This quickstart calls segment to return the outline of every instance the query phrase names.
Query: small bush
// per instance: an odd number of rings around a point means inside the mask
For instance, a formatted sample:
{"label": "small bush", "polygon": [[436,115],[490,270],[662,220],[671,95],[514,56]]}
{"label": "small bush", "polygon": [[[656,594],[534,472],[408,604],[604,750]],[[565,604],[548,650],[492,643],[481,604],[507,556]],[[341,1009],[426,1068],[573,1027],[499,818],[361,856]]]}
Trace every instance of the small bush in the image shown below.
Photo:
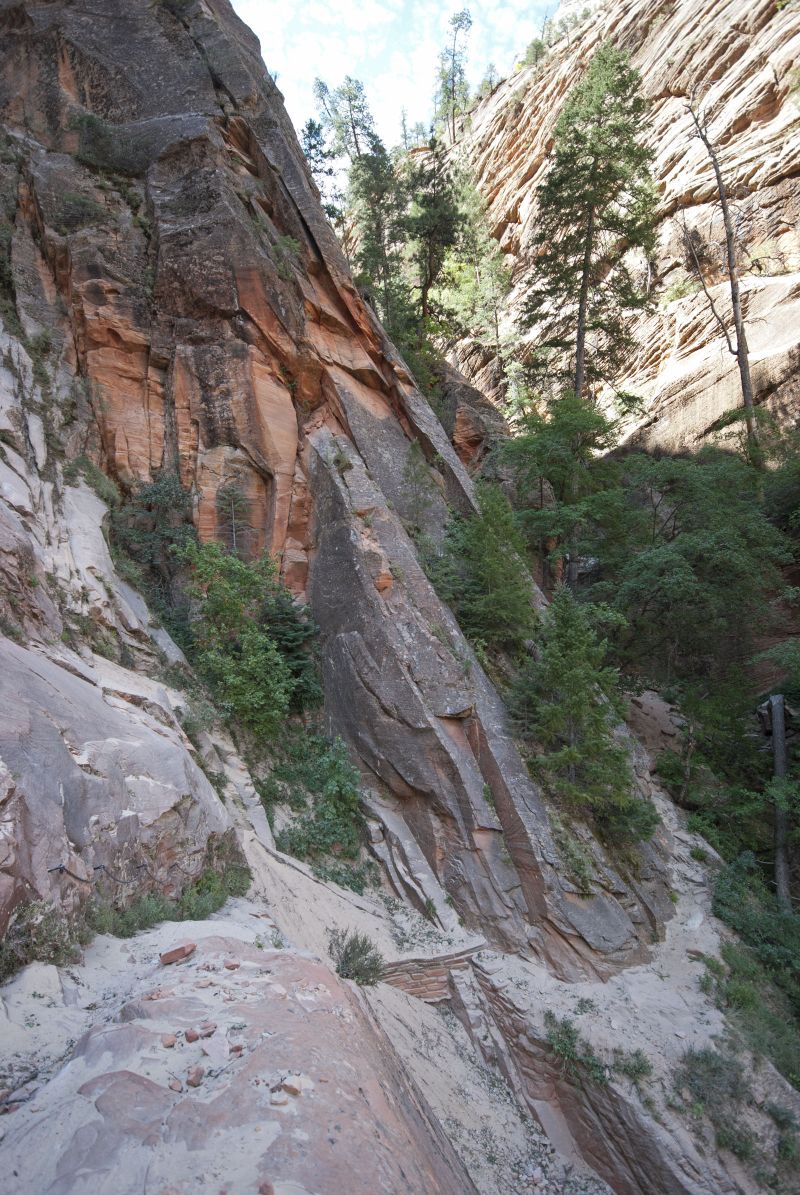
{"label": "small bush", "polygon": [[78,931],[62,914],[46,901],[35,901],[18,906],[12,915],[5,934],[0,944],[0,982],[10,978],[16,971],[32,962],[37,961],[63,966],[77,961],[79,954],[76,942]]}
{"label": "small bush", "polygon": [[641,1081],[650,1077],[653,1072],[653,1065],[642,1050],[638,1048],[632,1051],[615,1050],[613,1066],[614,1071],[625,1076],[638,1086]]}
{"label": "small bush", "polygon": [[123,909],[102,901],[93,902],[87,913],[87,922],[92,932],[127,938],[165,921],[204,920],[220,909],[230,897],[246,895],[251,881],[251,872],[243,865],[230,863],[220,871],[208,868],[190,885],[185,889],[178,901],[171,901],[159,894],[151,893],[136,900]]}
{"label": "small bush", "polygon": [[99,497],[111,508],[118,506],[121,499],[120,492],[115,482],[104,474],[100,468],[85,455],[82,455],[68,463],[63,472],[64,481],[72,486],[82,476]]}
{"label": "small bush", "polygon": [[738,1118],[737,1111],[752,1100],[752,1090],[743,1065],[738,1059],[709,1047],[697,1050],[692,1048],[687,1051],[675,1077],[676,1089],[688,1089],[693,1101],[693,1108],[696,1115],[706,1114],[714,1127],[718,1146],[729,1150],[744,1161],[754,1155],[754,1143],[752,1135]]}
{"label": "small bush", "polygon": [[585,1076],[598,1085],[606,1085],[608,1081],[608,1074],[606,1066],[596,1054],[590,1044],[582,1038],[574,1022],[567,1017],[559,1018],[550,1010],[546,1010],[544,1017],[547,1040],[556,1055],[561,1059],[563,1072],[579,1082]]}
{"label": "small bush", "polygon": [[375,945],[365,933],[334,928],[328,931],[329,951],[337,973],[340,977],[353,980],[360,985],[368,986],[376,984],[381,980],[384,970],[384,959]]}

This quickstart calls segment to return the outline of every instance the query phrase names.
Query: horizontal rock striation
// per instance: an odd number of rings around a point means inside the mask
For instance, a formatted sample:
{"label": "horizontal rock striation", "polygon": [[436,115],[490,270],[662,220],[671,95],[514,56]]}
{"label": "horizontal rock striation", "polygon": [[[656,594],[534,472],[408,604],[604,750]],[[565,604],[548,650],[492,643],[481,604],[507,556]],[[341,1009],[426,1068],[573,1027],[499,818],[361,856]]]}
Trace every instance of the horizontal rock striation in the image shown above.
{"label": "horizontal rock striation", "polygon": [[[686,102],[692,97],[706,115],[735,211],[741,254],[743,304],[757,401],[787,423],[797,410],[800,312],[800,112],[795,73],[800,50],[800,17],[795,7],[762,0],[744,6],[735,0],[702,0],[688,5],[668,0],[617,0],[599,5],[571,36],[563,38],[538,66],[518,70],[474,109],[460,136],[458,150],[473,171],[479,191],[487,201],[491,230],[513,266],[513,287],[505,310],[508,323],[518,320],[528,287],[536,222],[536,191],[546,174],[553,133],[563,102],[594,50],[606,39],[627,50],[642,75],[644,96],[651,102],[645,139],[655,150],[653,172],[659,188],[658,240],[651,280],[658,299],[653,312],[639,319],[633,331],[638,348],[619,384],[645,398],[645,416],[627,431],[646,447],[674,450],[698,445],[716,430],[723,415],[742,404],[737,369],[702,293],[690,280],[682,244],[683,221],[712,247],[704,277],[722,312],[731,316],[720,252],[723,237],[711,165],[699,139],[693,135]],[[499,395],[496,364],[471,341],[454,346],[453,360],[484,393]]]}

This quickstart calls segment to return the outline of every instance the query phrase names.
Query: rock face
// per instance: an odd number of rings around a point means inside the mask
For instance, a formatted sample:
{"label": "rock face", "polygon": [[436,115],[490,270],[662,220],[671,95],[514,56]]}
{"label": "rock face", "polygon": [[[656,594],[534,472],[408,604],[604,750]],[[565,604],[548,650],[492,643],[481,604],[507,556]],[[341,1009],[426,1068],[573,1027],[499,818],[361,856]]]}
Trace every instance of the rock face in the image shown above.
{"label": "rock face", "polygon": [[[3,1175],[10,1192],[159,1191],[163,1195],[309,1195],[330,1191],[544,1191],[572,1195],[655,1190],[729,1190],[735,1170],[707,1138],[705,1172],[678,1121],[666,1063],[657,1108],[667,1128],[654,1130],[638,1092],[615,1082],[603,1098],[567,1081],[542,1024],[546,1006],[570,1014],[577,980],[602,1003],[603,1030],[624,1029],[639,995],[666,1007],[653,1048],[673,1012],[697,1021],[696,1041],[707,1044],[722,1018],[686,972],[686,934],[708,918],[692,897],[676,919],[670,895],[704,887],[674,815],[625,877],[586,832],[578,853],[592,864],[591,896],[570,881],[564,841],[511,737],[502,701],[422,570],[409,525],[439,540],[450,512],[475,509],[469,473],[500,426],[483,399],[455,373],[446,379],[443,416],[457,450],[354,288],[257,43],[224,0],[115,0],[87,7],[60,0],[0,0],[0,842],[0,932],[21,905],[42,899],[71,912],[92,895],[177,895],[220,853],[242,851],[253,873],[252,898],[210,921],[166,926],[128,941],[97,939],[75,969],[34,964],[6,986],[0,1003]],[[186,676],[183,656],[115,566],[103,530],[109,504],[165,471],[180,476],[201,538],[231,539],[250,555],[268,547],[318,622],[327,719],[360,764],[371,847],[382,868],[385,890],[360,896],[317,879],[307,866],[278,852],[247,767],[219,728],[188,738],[181,727],[192,699],[172,686]],[[367,932],[387,958],[386,984],[361,994],[321,964],[331,926]],[[654,797],[651,761],[631,742],[639,788]],[[640,708],[650,743],[662,711]],[[640,1164],[654,1134],[653,1184]],[[561,1161],[531,1117],[564,1149]]]}
{"label": "rock face", "polygon": [[[423,1094],[401,1069],[381,1030],[363,1007],[355,987],[345,985],[322,964],[293,953],[261,949],[210,925],[190,961],[166,969],[155,960],[142,968],[122,1001],[108,1009],[108,1018],[80,1036],[68,1068],[33,1096],[26,1089],[3,1142],[5,1190],[11,1193],[95,1191],[131,1195],[149,1185],[161,1192],[269,1192],[279,1195],[348,1190],[363,1195],[404,1191],[418,1195],[466,1195],[477,1190],[430,1113]],[[50,1008],[64,1001],[54,987]],[[56,1117],[58,1146],[53,1149]],[[176,934],[174,925],[159,932]]]}
{"label": "rock face", "polygon": [[[508,321],[517,320],[527,289],[536,219],[535,191],[545,176],[554,127],[566,95],[595,49],[607,38],[628,51],[643,80],[642,93],[651,101],[646,139],[656,153],[653,170],[660,191],[658,242],[652,282],[658,297],[653,313],[642,318],[634,330],[639,349],[620,384],[645,398],[645,418],[628,429],[645,446],[670,450],[701,444],[725,413],[741,405],[737,370],[702,293],[690,285],[682,245],[683,220],[711,246],[704,276],[723,313],[731,314],[719,249],[723,239],[711,165],[699,140],[692,136],[686,105],[692,94],[707,115],[728,189],[734,199],[738,234],[742,243],[743,299],[756,399],[785,422],[797,411],[800,310],[800,116],[795,71],[800,51],[800,16],[795,8],[763,0],[743,6],[734,0],[702,0],[688,5],[665,0],[617,0],[599,5],[569,38],[563,38],[538,67],[522,68],[475,108],[459,144],[487,202],[491,229],[513,266],[514,285],[507,306]],[[486,393],[498,393],[493,365],[466,341],[455,349],[454,362]]]}
{"label": "rock face", "polygon": [[[415,487],[409,481],[413,445],[428,469],[425,531],[440,538],[449,508],[468,513],[474,502],[469,476],[439,423],[356,292],[255,39],[223,0],[170,3],[112,0],[99,15],[67,3],[5,3],[1,9],[0,116],[7,132],[2,167],[7,253],[5,320],[13,334],[15,304],[32,360],[16,338],[7,384],[10,434],[3,449],[10,536],[37,535],[38,502],[64,537],[103,517],[87,491],[65,485],[58,443],[72,459],[87,451],[123,489],[173,469],[190,492],[201,537],[230,535],[225,495],[235,486],[239,507],[238,547],[277,553],[287,585],[308,599],[320,628],[327,708],[332,728],[347,739],[363,769],[382,854],[401,896],[442,905],[446,892],[469,927],[489,935],[495,944],[546,958],[567,976],[604,974],[645,953],[654,929],[670,912],[657,852],[651,852],[635,890],[603,866],[609,882],[587,901],[562,879],[542,800],[508,735],[503,706],[421,569],[405,523],[414,519]],[[51,643],[60,629],[37,588],[20,612],[18,628]],[[454,426],[465,460],[481,451],[481,432],[461,396],[455,400]],[[87,618],[119,624],[122,597],[91,597]],[[93,538],[91,574],[107,549],[99,533]],[[170,768],[150,780],[173,792]],[[30,549],[48,571],[49,546]],[[139,613],[137,639],[148,639],[147,616]],[[138,809],[128,780],[122,807]],[[85,844],[92,837],[84,824],[71,841]],[[409,855],[415,856],[416,881],[407,883]],[[16,583],[26,585],[17,550]]]}

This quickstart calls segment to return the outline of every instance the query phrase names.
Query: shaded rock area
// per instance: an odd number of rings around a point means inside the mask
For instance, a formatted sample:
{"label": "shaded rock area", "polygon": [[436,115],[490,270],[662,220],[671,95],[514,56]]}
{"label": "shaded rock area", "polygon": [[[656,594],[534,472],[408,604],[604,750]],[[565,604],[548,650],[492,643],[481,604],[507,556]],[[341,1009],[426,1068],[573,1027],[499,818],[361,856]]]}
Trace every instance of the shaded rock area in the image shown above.
{"label": "shaded rock area", "polygon": [[[642,889],[613,880],[586,903],[562,879],[541,796],[511,741],[502,704],[420,567],[409,529],[417,514],[409,470],[413,448],[428,476],[422,531],[440,539],[450,511],[473,510],[472,482],[446,434],[355,289],[256,41],[224,0],[170,4],[113,1],[98,16],[70,3],[6,5],[0,54],[0,117],[6,130],[1,170],[11,290],[21,329],[4,309],[12,344],[4,381],[10,431],[2,446],[10,556],[17,560],[11,583],[25,589],[26,569],[12,536],[29,536],[33,558],[54,579],[12,613],[17,629],[52,645],[61,629],[54,611],[41,608],[43,589],[77,621],[75,636],[125,664],[176,652],[116,581],[101,532],[104,507],[74,476],[76,460],[100,466],[123,491],[172,469],[191,495],[194,521],[202,539],[232,537],[223,494],[237,491],[237,549],[274,551],[290,589],[309,600],[320,631],[328,718],[351,746],[371,792],[377,844],[406,843],[423,886],[379,848],[400,898],[442,906],[447,895],[467,926],[501,946],[546,958],[565,975],[604,974],[647,953],[656,920],[669,915],[662,862],[652,853]],[[462,455],[474,464],[488,444],[492,420],[469,387],[453,379],[454,426]],[[53,539],[78,540],[91,580],[78,579],[54,559]],[[23,881],[39,892],[41,883],[27,870]]]}
{"label": "shaded rock area", "polygon": [[[592,6],[592,12],[537,65],[515,72],[474,109],[459,138],[459,151],[474,171],[477,188],[487,202],[489,223],[513,270],[513,286],[507,302],[506,322],[512,325],[521,314],[533,262],[537,188],[545,176],[555,123],[567,94],[596,48],[607,39],[629,52],[642,77],[642,92],[650,102],[646,140],[654,150],[653,173],[660,190],[657,246],[650,281],[659,296],[653,312],[639,318],[632,332],[637,349],[616,385],[645,398],[644,415],[628,422],[627,434],[649,449],[682,450],[699,445],[716,431],[723,415],[742,404],[737,369],[699,286],[692,284],[682,243],[682,221],[710,247],[704,276],[721,311],[730,315],[730,300],[720,258],[721,220],[714,202],[714,175],[703,146],[693,134],[686,104],[691,95],[709,118],[709,131],[718,148],[721,167],[735,210],[742,272],[742,296],[756,400],[785,423],[793,420],[798,404],[800,269],[800,120],[794,73],[800,52],[800,17],[795,7],[762,0],[744,6],[733,0],[699,0],[691,5],[665,0],[616,0]],[[502,380],[492,356],[467,339],[453,348],[453,363],[490,397],[502,395]]]}

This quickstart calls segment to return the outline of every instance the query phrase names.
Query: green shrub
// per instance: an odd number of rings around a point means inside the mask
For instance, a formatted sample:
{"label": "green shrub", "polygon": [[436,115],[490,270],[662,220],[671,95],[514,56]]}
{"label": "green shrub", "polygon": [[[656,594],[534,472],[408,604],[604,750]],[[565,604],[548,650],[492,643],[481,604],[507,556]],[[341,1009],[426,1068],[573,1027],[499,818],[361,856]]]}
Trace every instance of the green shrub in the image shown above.
{"label": "green shrub", "polygon": [[641,1081],[650,1077],[653,1072],[653,1065],[641,1049],[638,1048],[632,1051],[625,1051],[620,1049],[614,1050],[613,1070],[629,1079],[637,1086]]}
{"label": "green shrub", "polygon": [[566,1017],[560,1018],[550,1010],[546,1010],[544,1016],[547,1041],[556,1055],[561,1059],[563,1072],[576,1081],[582,1081],[585,1076],[597,1085],[605,1085],[609,1082],[607,1068],[589,1043],[582,1038],[577,1027],[572,1020]]}
{"label": "green shrub", "polygon": [[590,612],[578,602],[566,586],[559,586],[542,621],[539,658],[526,660],[515,679],[511,695],[510,708],[519,726],[537,745],[536,767],[550,792],[569,806],[592,813],[606,837],[636,839],[651,837],[659,820],[653,804],[637,796],[628,748],[615,737],[622,707],[617,671],[604,664],[608,645],[595,634]]}
{"label": "green shrub", "polygon": [[[304,736],[293,745],[290,760],[274,770],[275,777],[294,785],[301,784],[310,795],[310,800],[301,802],[306,807],[296,821],[278,834],[276,844],[280,850],[312,862],[318,869],[331,868],[330,856],[337,861],[358,859],[362,842],[363,819],[360,810],[360,773],[350,760],[346,746],[341,739],[330,740],[318,735]],[[337,882],[345,882],[349,876],[360,887],[364,881],[341,865],[337,869]],[[296,793],[293,801],[299,804]]]}
{"label": "green shrub", "polygon": [[165,921],[204,920],[220,909],[230,897],[246,895],[252,879],[248,868],[240,864],[228,863],[220,870],[206,868],[196,880],[186,887],[178,901],[171,901],[159,894],[150,893],[121,908],[103,900],[93,901],[87,912],[87,922],[92,932],[127,938]]}
{"label": "green shrub", "polygon": [[48,902],[41,900],[20,905],[13,912],[5,934],[0,944],[0,982],[10,978],[16,971],[32,962],[37,961],[63,966],[76,962],[79,956],[77,945],[79,930]]}
{"label": "green shrub", "polygon": [[66,465],[63,472],[64,481],[71,485],[75,484],[79,476],[83,476],[87,483],[109,508],[115,508],[121,501],[120,491],[114,481],[107,476],[100,468],[85,455],[81,455]]}
{"label": "green shrub", "polygon": [[742,1106],[751,1103],[753,1095],[743,1064],[731,1055],[722,1053],[710,1047],[699,1049],[689,1048],[675,1076],[676,1090],[687,1089],[691,1096],[695,1115],[707,1115],[715,1129],[718,1147],[730,1150],[744,1161],[754,1155],[754,1139],[737,1115]]}
{"label": "green shrub", "polygon": [[355,931],[334,928],[328,931],[329,951],[337,973],[340,977],[353,980],[360,985],[374,985],[382,979],[385,965],[383,957],[368,935]]}

